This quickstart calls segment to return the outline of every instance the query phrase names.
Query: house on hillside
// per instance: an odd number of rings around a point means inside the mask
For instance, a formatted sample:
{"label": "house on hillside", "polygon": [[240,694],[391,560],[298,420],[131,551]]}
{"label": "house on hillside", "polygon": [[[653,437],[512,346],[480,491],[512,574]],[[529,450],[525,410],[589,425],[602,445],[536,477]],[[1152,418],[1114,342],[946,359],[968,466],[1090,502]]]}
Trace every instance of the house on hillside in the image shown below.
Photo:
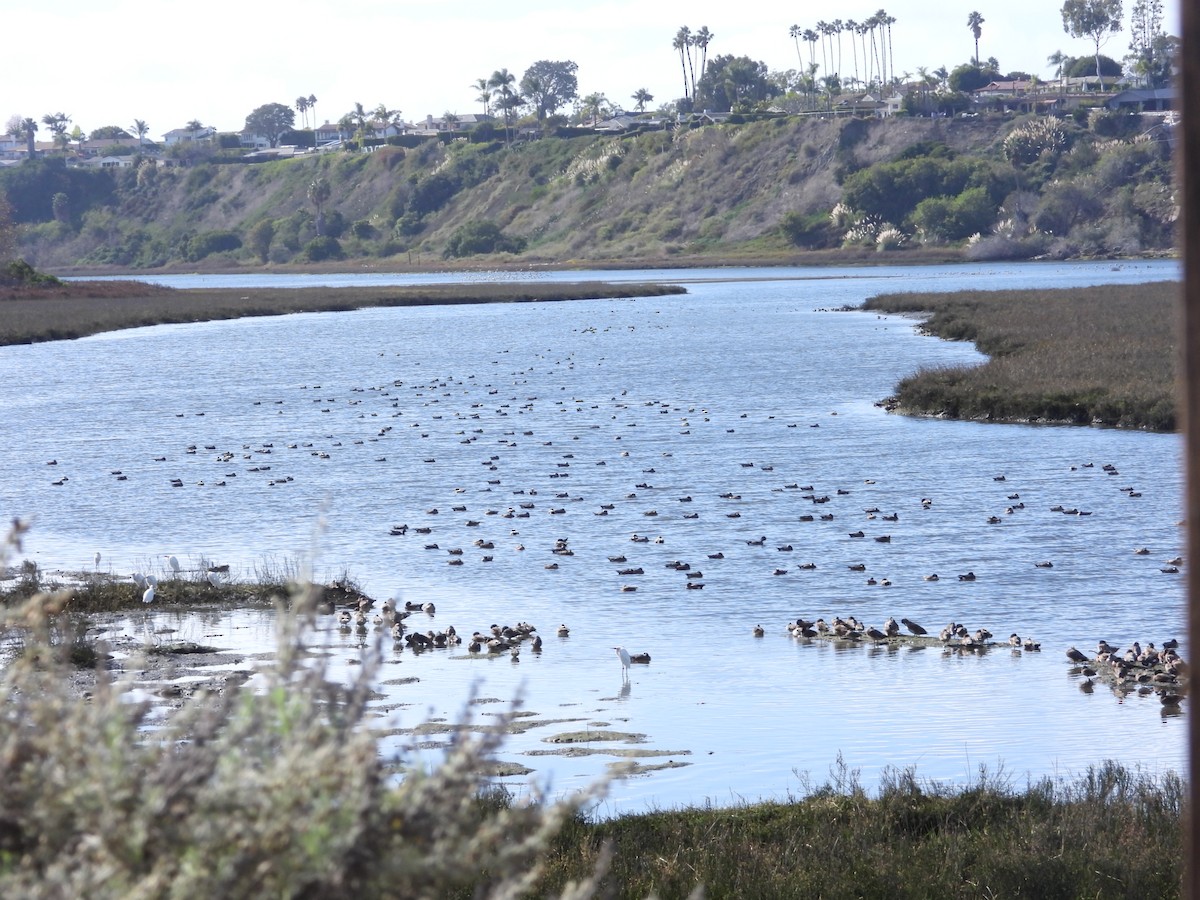
{"label": "house on hillside", "polygon": [[216,129],[209,126],[204,126],[198,129],[181,128],[170,131],[163,135],[163,141],[168,146],[181,143],[195,143],[213,141],[216,135]]}
{"label": "house on hillside", "polygon": [[1107,101],[1106,106],[1112,110],[1124,109],[1139,112],[1166,112],[1176,108],[1176,94],[1174,86],[1154,89],[1132,89],[1121,91]]}
{"label": "house on hillside", "polygon": [[133,166],[134,156],[92,156],[78,159],[75,164],[78,168],[107,170],[127,168]]}
{"label": "house on hillside", "polygon": [[320,146],[339,141],[342,137],[342,133],[338,126],[327,121],[314,129],[314,135],[316,146]]}

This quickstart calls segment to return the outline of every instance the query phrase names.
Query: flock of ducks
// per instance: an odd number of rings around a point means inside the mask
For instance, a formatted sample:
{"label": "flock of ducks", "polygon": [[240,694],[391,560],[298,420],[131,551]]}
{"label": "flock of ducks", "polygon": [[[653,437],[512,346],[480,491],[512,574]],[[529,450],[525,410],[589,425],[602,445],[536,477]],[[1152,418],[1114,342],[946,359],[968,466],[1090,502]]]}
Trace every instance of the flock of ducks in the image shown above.
{"label": "flock of ducks", "polygon": [[1100,679],[1121,693],[1136,692],[1143,694],[1157,692],[1164,707],[1171,708],[1178,707],[1188,692],[1190,670],[1187,663],[1178,653],[1179,642],[1175,639],[1164,640],[1160,648],[1150,641],[1144,646],[1137,640],[1123,650],[1102,639],[1097,642],[1096,652],[1090,656],[1072,645],[1066,651],[1067,659],[1074,664],[1073,674],[1083,675],[1084,680],[1079,687],[1086,692],[1090,692],[1095,680]]}
{"label": "flock of ducks", "polygon": [[[123,462],[108,471],[118,482],[158,478],[173,487],[284,486],[322,480],[325,465],[350,456],[360,484],[387,477],[398,455],[412,471],[427,471],[428,499],[402,512],[396,524],[378,523],[382,533],[399,539],[407,561],[439,565],[444,579],[503,561],[527,571],[577,571],[579,566],[610,565],[612,589],[625,594],[673,589],[717,594],[729,589],[724,573],[750,565],[782,586],[816,571],[848,573],[864,588],[893,588],[910,583],[971,583],[998,575],[976,564],[948,572],[898,573],[888,566],[924,533],[914,522],[944,509],[946,498],[925,496],[899,500],[870,477],[822,486],[741,448],[746,431],[758,436],[753,446],[767,446],[784,429],[819,428],[822,422],[715,409],[658,397],[631,398],[624,389],[604,399],[570,394],[576,359],[547,352],[514,369],[477,367],[478,374],[443,375],[334,390],[316,383],[299,386],[294,394],[255,401],[296,429],[287,437],[253,443],[180,442],[177,452],[153,456],[149,465]],[[1015,476],[984,471],[979,480],[995,483],[994,506],[977,511],[979,527],[1050,514],[1087,519],[1095,510],[1027,491]],[[467,635],[406,628],[405,617],[424,610],[397,609],[393,602],[371,618],[364,609],[344,610],[340,628],[387,628],[402,645],[418,649],[453,647]],[[907,617],[875,627],[850,617],[805,623],[790,633],[875,642],[930,635]],[[725,484],[700,488],[690,477],[687,447],[702,432],[729,449]],[[541,639],[519,624],[475,631],[467,645],[481,653],[512,653]],[[940,633],[941,644],[962,648],[995,645],[991,633],[953,623]],[[1120,476],[1117,466],[1082,463],[1071,470],[1098,469],[1108,479]],[[1173,556],[1159,566],[1166,574],[1177,574],[1183,559]],[[1023,564],[1053,571],[1056,560],[1032,558]],[[796,440],[775,440],[779,455],[795,452]],[[1144,495],[1131,483],[1118,490],[1132,502]],[[771,527],[759,519],[769,503]],[[1021,649],[1038,649],[1038,642],[1025,639]],[[489,365],[499,367],[504,359],[500,350]]]}
{"label": "flock of ducks", "polygon": [[[823,617],[811,621],[801,617],[787,623],[786,628],[788,635],[797,639],[811,639],[822,638],[834,640],[879,642],[930,638],[926,628],[906,617],[898,620],[890,615],[880,629],[864,623],[852,615],[846,617],[834,616],[828,623]],[[963,624],[950,621],[937,636],[937,641],[949,649],[964,650],[984,650],[996,645],[993,633],[985,628],[978,628],[973,631]],[[1016,650],[1040,651],[1041,644],[1031,638],[1022,639],[1014,632],[1009,636],[1007,644]],[[751,630],[754,637],[763,637],[767,633],[762,625],[757,625]]]}

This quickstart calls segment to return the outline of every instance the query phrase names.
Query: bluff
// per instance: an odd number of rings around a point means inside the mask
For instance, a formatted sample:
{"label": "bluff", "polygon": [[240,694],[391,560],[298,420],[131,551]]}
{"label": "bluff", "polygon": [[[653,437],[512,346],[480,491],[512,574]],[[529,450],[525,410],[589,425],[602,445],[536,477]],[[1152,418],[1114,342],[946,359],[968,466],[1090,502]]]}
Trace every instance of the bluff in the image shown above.
{"label": "bluff", "polygon": [[165,169],[146,159],[125,170],[85,172],[43,159],[0,171],[0,184],[21,227],[19,251],[39,269],[189,267],[214,269],[375,260],[380,265],[439,264],[444,257],[469,257],[481,264],[679,264],[701,261],[802,261],[806,252],[861,258],[869,253],[1007,258],[1125,255],[1170,250],[1177,210],[1168,132],[1134,115],[1094,114],[1090,118],[850,119],[782,117],[619,136],[552,136],[517,142],[428,139],[411,146],[380,146],[369,152],[331,152],[254,163],[216,156]]}

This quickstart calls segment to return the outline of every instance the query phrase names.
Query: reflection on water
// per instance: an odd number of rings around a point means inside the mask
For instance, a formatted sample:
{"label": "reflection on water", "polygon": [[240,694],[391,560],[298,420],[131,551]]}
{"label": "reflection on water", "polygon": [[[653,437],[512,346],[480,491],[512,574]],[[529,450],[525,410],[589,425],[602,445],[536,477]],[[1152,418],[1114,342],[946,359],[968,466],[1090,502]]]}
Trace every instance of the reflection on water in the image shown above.
{"label": "reflection on water", "polygon": [[[1106,756],[1155,768],[1182,768],[1183,727],[1151,697],[1119,697],[1098,683],[1086,694],[1066,671],[1065,647],[1183,637],[1182,578],[1162,571],[1182,551],[1179,438],[1093,429],[1000,426],[891,417],[872,404],[916,367],[977,361],[973,349],[918,336],[908,319],[829,311],[882,290],[1136,281],[1177,275],[1172,263],[1121,266],[1005,266],[806,272],[691,272],[688,296],[640,300],[357,311],[142,329],[65,344],[0,349],[0,399],[11,412],[0,426],[0,513],[35,516],[26,551],[45,568],[88,569],[96,549],[111,572],[162,571],[163,554],[177,554],[193,578],[213,559],[249,579],[257,567],[311,564],[320,579],[350,573],[374,596],[437,604],[420,629],[471,631],[532,621],[547,640],[544,652],[479,659],[461,648],[415,654],[385,646],[381,705],[403,726],[479,711],[467,698],[517,699],[541,720],[607,721],[690,763],[618,786],[610,808],[786,795],[802,771],[821,781],[838,752],[869,781],[886,765],[915,765],[920,776],[969,780],[978,763],[1003,762],[1009,771],[1067,774]],[[961,653],[788,638],[783,624],[798,617],[853,615],[871,625],[906,615],[934,633],[949,621],[1040,640],[1044,652]],[[271,613],[138,614],[121,626],[142,641],[184,638],[254,657],[273,645]],[[608,757],[531,756],[557,728],[535,726],[507,743],[505,752],[567,790],[595,777]],[[356,672],[367,642],[322,617],[316,639],[338,678]],[[652,654],[623,680],[614,645]],[[1109,745],[1077,739],[1083,733],[1107,735]]]}

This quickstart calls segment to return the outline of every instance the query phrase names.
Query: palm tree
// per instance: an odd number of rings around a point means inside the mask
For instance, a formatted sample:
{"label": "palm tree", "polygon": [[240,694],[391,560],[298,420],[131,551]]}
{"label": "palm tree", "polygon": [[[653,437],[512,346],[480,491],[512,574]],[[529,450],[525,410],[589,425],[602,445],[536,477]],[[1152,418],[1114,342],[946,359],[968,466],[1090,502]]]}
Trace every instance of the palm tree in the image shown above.
{"label": "palm tree", "polygon": [[1055,77],[1061,81],[1065,62],[1070,58],[1060,50],[1055,50],[1047,59],[1048,64],[1055,66]]}
{"label": "palm tree", "polygon": [[57,113],[47,114],[42,117],[42,123],[47,125],[53,134],[53,140],[64,152],[70,140],[67,134],[67,125],[71,122],[71,117],[61,112]]}
{"label": "palm tree", "polygon": [[[692,45],[698,47],[701,53],[700,79],[703,80],[706,67],[706,55],[707,47],[714,37],[713,33],[706,26],[702,26],[691,39]],[[693,84],[693,93],[694,91],[694,82]]]}
{"label": "palm tree", "polygon": [[307,128],[307,113],[309,106],[306,96],[299,96],[295,102],[295,108],[301,113],[302,119],[302,124]]}
{"label": "palm tree", "polygon": [[685,90],[684,95],[685,100],[690,98],[687,61],[687,49],[690,45],[690,29],[686,26],[682,26],[676,34],[672,44],[673,48],[679,52]]}
{"label": "palm tree", "polygon": [[317,101],[317,99],[315,95],[310,93],[307,99],[307,105],[312,114],[311,122],[315,132],[316,120],[315,108]]}
{"label": "palm tree", "polygon": [[144,138],[148,131],[148,124],[143,120],[135,119],[131,127],[139,140],[139,146],[144,146]]}
{"label": "palm tree", "polygon": [[981,27],[985,20],[981,14],[977,11],[973,11],[968,15],[967,24],[973,35],[975,46],[975,66],[979,67],[979,40],[981,36]]}
{"label": "palm tree", "polygon": [[789,35],[793,38],[795,45],[799,64],[803,67],[803,57],[800,48],[800,39],[805,33],[799,25],[793,24],[789,29]]}
{"label": "palm tree", "polygon": [[857,24],[856,32],[859,36],[862,47],[863,63],[866,73],[866,78],[867,86],[869,89],[873,76],[873,61],[869,59],[867,51],[866,36],[871,30],[869,19]]}
{"label": "palm tree", "polygon": [[847,20],[843,26],[844,30],[848,32],[851,36],[851,43],[854,62],[854,76],[856,83],[859,79],[859,72],[857,48],[854,38],[858,33],[858,23],[853,20]]}
{"label": "palm tree", "polygon": [[492,95],[487,78],[479,78],[470,86],[479,92],[476,98],[477,101],[482,102],[485,116],[490,115],[490,106]]}
{"label": "palm tree", "polygon": [[896,17],[891,16],[882,10],[878,11],[881,15],[883,24],[887,27],[887,36],[888,52],[887,56],[892,68],[891,73],[891,81],[895,83],[894,58],[894,53],[892,41],[892,31],[891,26],[897,21]]}
{"label": "palm tree", "polygon": [[32,159],[36,156],[35,135],[39,128],[37,121],[34,118],[23,118],[22,125],[22,130],[26,139],[27,145],[27,159]]}
{"label": "palm tree", "polygon": [[830,27],[828,23],[822,20],[816,24],[816,29],[821,37],[822,61],[822,69],[828,76],[829,70],[825,46],[825,38],[828,36]]}
{"label": "palm tree", "polygon": [[396,109],[389,109],[384,103],[380,103],[371,114],[381,123],[381,129],[386,137],[386,131],[389,126],[396,128],[397,132],[399,131],[399,117],[402,110]]}
{"label": "palm tree", "polygon": [[647,89],[643,88],[639,88],[631,97],[635,102],[635,107],[639,113],[644,113],[646,103],[653,101],[653,95],[649,93]]}
{"label": "palm tree", "polygon": [[581,109],[586,114],[590,114],[593,127],[597,124],[600,115],[608,101],[605,95],[599,92],[595,92],[585,97],[581,102]]}
{"label": "palm tree", "polygon": [[456,130],[460,123],[459,117],[455,113],[447,111],[442,116],[443,122],[447,130],[452,132]]}
{"label": "palm tree", "polygon": [[[837,63],[835,75],[841,76],[842,56],[842,45],[841,36],[845,28],[844,22],[840,19],[835,19],[830,25],[832,34],[836,36],[837,40]],[[832,43],[831,45],[831,57],[832,55]]]}
{"label": "palm tree", "polygon": [[317,236],[323,236],[324,223],[323,206],[330,199],[332,190],[330,184],[325,178],[319,176],[310,183],[307,193],[308,198],[316,208],[315,225]]}
{"label": "palm tree", "polygon": [[516,80],[515,76],[505,68],[493,72],[487,83],[489,88],[497,100],[496,104],[504,113],[506,140],[511,140],[510,132],[512,111],[519,103],[521,98],[512,88]]}

